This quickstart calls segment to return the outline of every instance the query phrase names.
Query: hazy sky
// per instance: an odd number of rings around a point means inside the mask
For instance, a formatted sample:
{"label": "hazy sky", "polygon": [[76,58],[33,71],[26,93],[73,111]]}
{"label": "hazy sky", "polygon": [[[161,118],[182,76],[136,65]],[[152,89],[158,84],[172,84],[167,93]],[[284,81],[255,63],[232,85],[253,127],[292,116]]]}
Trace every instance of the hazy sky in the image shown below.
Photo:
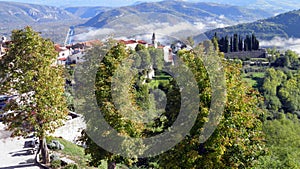
{"label": "hazy sky", "polygon": [[66,6],[115,6],[122,6],[134,4],[136,2],[153,2],[162,1],[160,0],[29,0],[31,1],[25,0],[1,0],[1,1],[20,2],[26,3],[39,4],[55,6],[63,7]]}

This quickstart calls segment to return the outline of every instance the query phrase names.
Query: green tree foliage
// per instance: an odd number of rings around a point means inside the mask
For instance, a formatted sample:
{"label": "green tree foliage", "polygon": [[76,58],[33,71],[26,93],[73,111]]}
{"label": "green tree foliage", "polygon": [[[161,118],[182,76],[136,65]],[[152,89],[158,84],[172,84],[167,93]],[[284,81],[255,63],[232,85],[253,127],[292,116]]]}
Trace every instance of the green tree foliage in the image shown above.
{"label": "green tree foliage", "polygon": [[268,149],[268,152],[266,156],[262,156],[259,160],[259,165],[255,168],[259,169],[282,168],[300,168],[300,160],[299,162],[300,155],[300,151],[299,147],[300,143],[300,124],[299,120],[296,115],[286,114],[288,115],[281,114],[279,119],[274,120],[266,121],[263,128],[266,138],[266,145]]}
{"label": "green tree foliage", "polygon": [[[129,120],[122,120],[122,113],[131,113],[132,107],[124,107],[122,104],[121,107],[123,112],[118,111],[116,107],[114,106],[113,101],[111,88],[112,86],[112,77],[117,69],[121,64],[121,60],[128,58],[129,54],[129,51],[127,51],[124,44],[119,44],[114,46],[108,51],[100,64],[99,69],[96,76],[96,85],[95,83],[96,90],[96,96],[99,107],[102,114],[108,123],[115,129],[123,135],[128,135],[132,137],[137,137],[141,135],[142,129],[144,127],[137,123],[135,123]],[[107,160],[110,167],[116,162],[123,162],[129,165],[133,162],[130,158],[125,162],[122,157],[111,153],[98,146],[87,134],[83,133],[82,141],[85,142],[86,146],[85,152],[88,154],[91,154],[91,158],[90,165],[97,166],[101,164],[101,160]],[[120,98],[119,102],[127,102],[123,99],[131,99],[135,97],[131,92],[124,92]],[[87,55],[92,58],[100,53],[96,51],[101,49],[97,47],[88,52]],[[98,118],[88,117],[91,114],[84,114],[86,118],[94,121],[88,123],[88,126],[97,123]],[[124,84],[118,85],[121,88],[126,87],[126,82],[123,80]],[[141,50],[145,50],[143,47]]]}
{"label": "green tree foliage", "polygon": [[224,47],[224,53],[226,53],[230,51],[229,46],[229,40],[227,35],[225,36]]}
{"label": "green tree foliage", "polygon": [[283,71],[279,70],[275,70],[274,68],[270,68],[269,70],[268,68],[265,74],[265,78],[263,84],[263,92],[265,99],[265,104],[267,107],[267,109],[277,111],[280,109],[281,109],[282,104],[280,100],[277,95],[277,92],[283,81],[285,81],[287,77],[286,76]]}
{"label": "green tree foliage", "polygon": [[[199,104],[199,114],[195,125],[188,136],[171,150],[159,156],[159,165],[163,168],[247,168],[255,165],[255,162],[259,156],[263,154],[262,127],[262,122],[258,119],[262,112],[257,106],[258,100],[257,93],[243,83],[240,74],[239,66],[224,62],[226,73],[227,95],[227,101],[226,106],[222,120],[213,134],[205,143],[201,144],[199,142],[199,135],[209,109],[210,101],[210,83],[204,66],[201,60],[201,57],[195,57],[198,55],[203,55],[204,53],[199,53],[181,52],[180,56],[192,70],[198,83],[201,101]],[[209,50],[202,50],[211,57],[218,57],[216,52],[214,52],[211,47]]]}
{"label": "green tree foliage", "polygon": [[[199,106],[199,113],[195,125],[188,136],[172,149],[156,157],[144,159],[129,158],[125,158],[108,152],[98,146],[86,135],[83,139],[87,146],[86,152],[92,155],[91,164],[96,166],[101,164],[101,160],[108,160],[110,164],[117,163],[125,164],[129,166],[136,165],[147,167],[152,163],[157,163],[160,168],[201,168],[234,168],[249,167],[253,166],[256,159],[262,154],[263,147],[261,130],[262,125],[259,117],[261,110],[257,108],[258,99],[257,94],[243,83],[240,75],[239,66],[224,62],[228,92],[224,115],[220,124],[210,138],[203,144],[199,144],[199,137],[203,126],[207,119],[211,102],[211,87],[209,77],[201,59],[203,56],[212,57],[219,57],[219,53],[214,50],[212,43],[208,42],[197,47],[197,52],[181,50],[178,55],[192,71],[198,84],[200,101]],[[123,60],[129,57],[129,53],[122,44],[113,47],[106,55],[102,61],[99,68],[96,79],[96,94],[99,107],[107,122],[122,135],[126,136],[143,138],[156,135],[168,129],[176,119],[180,109],[180,102],[181,100],[180,89],[173,78],[170,78],[168,85],[159,87],[165,92],[167,99],[167,104],[164,112],[156,119],[151,123],[145,124],[136,122],[122,117],[125,114],[132,116],[140,116],[140,114],[132,114],[140,108],[149,108],[148,102],[143,99],[141,95],[151,98],[147,91],[147,87],[139,83],[138,76],[133,79],[129,79],[132,83],[131,88],[127,89],[120,83],[120,87],[127,91],[118,97],[118,102],[124,103],[129,100],[133,101],[130,106],[125,106],[118,110],[114,106],[111,94],[111,78],[117,70],[122,70]],[[127,80],[125,78],[123,84],[125,84]],[[131,151],[127,149],[123,151]]]}
{"label": "green tree foliage", "polygon": [[137,44],[135,48],[135,51],[145,50],[147,48],[145,46],[141,44]]}
{"label": "green tree foliage", "polygon": [[254,50],[258,50],[259,48],[259,42],[254,34],[253,33],[251,38],[252,42],[252,49]]}
{"label": "green tree foliage", "polygon": [[284,54],[281,54],[280,51],[276,51],[276,49],[271,49],[273,50],[269,50],[271,57],[269,59],[271,63],[271,66],[277,68],[284,68],[294,70],[299,70],[300,61],[299,60],[299,55],[295,52],[291,50],[286,50]]}
{"label": "green tree foliage", "polygon": [[234,46],[233,41],[233,37],[231,35],[230,40],[230,52],[234,52],[233,47]]}
{"label": "green tree foliage", "polygon": [[286,81],[284,81],[278,93],[279,97],[281,100],[283,104],[282,105],[283,109],[287,112],[293,113],[300,110],[300,75],[298,74],[294,76]]}
{"label": "green tree foliage", "polygon": [[41,151],[43,159],[43,163],[49,163],[49,157],[45,139],[46,135],[50,132],[52,132],[61,125],[67,114],[65,97],[63,96],[64,92],[65,79],[63,77],[63,67],[59,66],[50,66],[56,62],[57,53],[54,48],[54,44],[49,40],[44,39],[30,27],[25,28],[20,30],[13,30],[11,37],[12,43],[9,47],[9,52],[2,58],[0,67],[2,74],[1,73],[3,80],[1,84],[1,91],[7,94],[18,94],[17,98],[7,106],[7,110],[12,110],[13,112],[8,115],[4,122],[8,125],[8,129],[12,131],[14,136],[25,136],[32,132],[39,138]]}
{"label": "green tree foliage", "polygon": [[239,35],[238,47],[239,51],[243,51],[243,40]]}
{"label": "green tree foliage", "polygon": [[294,51],[291,50],[287,50],[285,53],[286,62],[285,66],[291,69],[295,69],[293,70],[299,69],[300,63],[299,59],[299,55]]}
{"label": "green tree foliage", "polygon": [[151,63],[153,63],[153,68],[155,69],[162,70],[164,63],[164,53],[162,49],[150,48],[148,50],[151,57]]}
{"label": "green tree foliage", "polygon": [[195,45],[195,42],[193,38],[191,37],[193,36],[191,36],[187,37],[187,39],[188,45],[193,46]]}
{"label": "green tree foliage", "polygon": [[245,45],[246,43],[247,49],[244,50],[247,51],[252,51],[253,48],[251,47],[253,47],[252,44],[253,46],[251,36],[247,35],[244,41]]}
{"label": "green tree foliage", "polygon": [[278,111],[282,111],[286,113],[297,113],[300,109],[299,104],[300,100],[299,97],[300,93],[299,88],[299,80],[300,82],[299,70],[297,71],[287,69],[283,69],[284,71],[277,69],[271,68],[266,70],[265,77],[263,82],[262,91],[265,98],[265,103],[266,107],[269,111],[277,114]]}
{"label": "green tree foliage", "polygon": [[237,52],[239,48],[238,47],[238,43],[239,43],[238,39],[238,35],[236,34],[234,34],[233,37],[233,51],[236,52]]}
{"label": "green tree foliage", "polygon": [[268,58],[269,62],[272,63],[276,61],[276,58],[277,60],[280,56],[280,52],[275,48],[271,48],[273,49],[267,49],[267,53],[271,56],[269,57]]}
{"label": "green tree foliage", "polygon": [[[145,73],[152,62],[158,68],[163,66],[163,54],[161,50],[153,48],[147,48],[139,46],[139,50],[135,51],[127,50],[124,44],[111,45],[113,46],[105,54],[99,66],[99,70],[96,76],[96,92],[95,92],[99,108],[105,119],[109,124],[123,136],[138,137],[138,138],[143,137],[150,136],[157,131],[161,131],[164,124],[165,114],[157,118],[157,117],[154,110],[156,106],[153,100],[153,95],[149,93],[150,87],[145,78]],[[130,166],[139,161],[134,154],[131,158],[125,158],[107,151],[100,147],[84,132],[81,141],[83,141],[87,145],[86,152],[87,154],[91,154],[91,159],[90,164],[94,166],[100,165],[103,160],[107,160],[110,167],[115,163],[121,163]],[[98,57],[101,47],[95,47],[87,53],[88,58]],[[146,116],[156,118],[153,123],[144,123],[138,120],[134,120],[133,118],[138,117],[142,118]],[[92,117],[88,112],[83,115],[91,121],[87,125],[93,127],[93,124],[97,123],[98,118]],[[116,97],[112,98],[112,89],[119,93]],[[134,65],[137,70],[130,69],[131,64]],[[119,77],[123,79],[112,81],[113,78]],[[128,149],[124,145],[124,151],[132,151]],[[117,86],[119,87],[113,89],[111,85]],[[119,103],[117,107],[114,103]],[[133,71],[131,73],[127,71],[129,70]],[[119,74],[123,74],[120,77]]]}
{"label": "green tree foliage", "polygon": [[[224,42],[223,43],[224,39],[219,40],[216,33],[215,32],[214,38],[213,36],[212,42],[214,46],[214,48],[218,51],[220,47],[220,44],[219,46],[218,41],[222,41],[223,44]],[[223,45],[221,48],[223,49]]]}

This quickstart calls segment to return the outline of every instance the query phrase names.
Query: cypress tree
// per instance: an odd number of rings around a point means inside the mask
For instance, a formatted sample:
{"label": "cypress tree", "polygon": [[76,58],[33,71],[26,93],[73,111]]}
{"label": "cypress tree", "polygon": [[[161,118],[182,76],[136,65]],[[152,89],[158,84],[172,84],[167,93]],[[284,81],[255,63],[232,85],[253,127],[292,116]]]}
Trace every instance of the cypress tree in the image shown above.
{"label": "cypress tree", "polygon": [[252,39],[249,35],[248,37],[248,47],[249,51],[252,51],[253,46],[252,41]]}
{"label": "cypress tree", "polygon": [[244,51],[248,51],[248,41],[246,40],[248,40],[246,36],[246,39],[244,41]]}
{"label": "cypress tree", "polygon": [[233,52],[233,39],[231,35],[230,40],[230,52]]}
{"label": "cypress tree", "polygon": [[223,36],[219,41],[219,47],[220,51],[226,53],[226,49],[225,51],[226,45],[225,40]]}
{"label": "cypress tree", "polygon": [[239,34],[239,40],[238,45],[239,51],[243,51],[243,40],[240,36]]}
{"label": "cypress tree", "polygon": [[211,41],[212,41],[213,44],[216,50],[220,50],[220,46],[219,39],[217,36],[217,33],[215,32],[214,36]]}
{"label": "cypress tree", "polygon": [[252,34],[252,42],[253,46],[252,49],[254,50],[258,50],[259,48],[259,42],[254,34]]}
{"label": "cypress tree", "polygon": [[226,34],[225,39],[224,52],[227,53],[230,51],[229,48],[229,40],[227,35]]}
{"label": "cypress tree", "polygon": [[255,40],[256,42],[256,38],[254,34],[252,33],[251,39],[252,47],[252,48],[250,49],[255,50],[256,46],[255,44],[256,44]]}
{"label": "cypress tree", "polygon": [[236,34],[234,34],[233,41],[233,52],[237,52],[238,50],[238,35]]}

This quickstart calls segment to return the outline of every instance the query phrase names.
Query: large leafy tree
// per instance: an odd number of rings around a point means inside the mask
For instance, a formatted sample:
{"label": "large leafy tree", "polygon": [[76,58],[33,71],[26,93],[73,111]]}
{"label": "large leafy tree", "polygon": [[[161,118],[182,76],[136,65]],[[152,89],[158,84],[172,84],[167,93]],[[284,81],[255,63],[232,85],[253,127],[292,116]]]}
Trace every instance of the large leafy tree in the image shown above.
{"label": "large leafy tree", "polygon": [[255,91],[242,82],[240,71],[240,66],[224,62],[223,64],[226,76],[226,80],[227,100],[221,122],[220,123],[210,138],[205,143],[199,143],[199,138],[201,129],[205,121],[208,111],[211,106],[211,89],[208,75],[203,64],[202,55],[208,55],[208,58],[219,57],[217,53],[208,45],[204,49],[195,49],[196,53],[186,52],[182,52],[179,56],[184,59],[192,70],[198,83],[200,94],[199,114],[196,123],[189,136],[171,150],[159,156],[159,164],[165,168],[245,168],[254,166],[259,156],[263,154],[264,144],[262,140],[262,123],[259,118],[262,112],[257,105],[259,100]]}
{"label": "large leafy tree", "polygon": [[296,74],[296,75],[284,82],[283,83],[281,88],[279,89],[278,94],[283,104],[283,109],[287,112],[293,113],[300,110],[300,91],[299,89],[300,85],[299,80],[300,82],[300,78],[299,74]]}
{"label": "large leafy tree", "polygon": [[[129,57],[129,51],[127,51],[124,44],[111,45],[113,46],[108,50],[110,51],[105,51],[105,56],[102,61],[99,65],[99,69],[96,76],[96,83],[95,81],[96,92],[95,93],[100,110],[107,122],[115,129],[123,135],[129,135],[135,137],[140,137],[143,126],[140,125],[129,120],[121,120],[122,114],[131,113],[134,107],[129,107],[125,104],[125,105],[120,104],[120,108],[124,111],[120,112],[113,103],[112,92],[111,88],[112,86],[112,77],[117,68],[121,66],[121,61]],[[97,145],[87,134],[88,133],[83,132],[83,136],[81,140],[86,143],[86,147],[85,151],[87,154],[91,154],[92,158],[89,165],[97,166],[101,164],[102,160],[107,160],[109,164],[108,167],[113,167],[116,162],[122,162],[131,165],[134,159],[124,159],[120,156],[109,152]],[[87,129],[93,128],[93,127],[99,120],[99,118],[92,116],[93,112],[88,112],[91,108],[84,108],[88,111],[83,112],[87,123]],[[97,58],[104,50],[100,47],[95,47],[85,55],[90,59]],[[129,99],[136,97],[132,93],[128,92],[122,92],[122,97],[117,98],[120,103],[124,103]],[[126,87],[125,83],[128,83],[128,79],[124,79],[123,84],[118,84],[120,81],[116,82],[120,90]],[[76,107],[80,110],[80,104]],[[122,68],[118,69],[122,72]],[[146,49],[140,49],[144,51]],[[95,63],[92,60],[91,63]],[[141,59],[139,59],[141,64]],[[83,107],[86,105],[85,103]]]}
{"label": "large leafy tree", "polygon": [[[172,149],[164,153],[152,158],[142,159],[128,159],[108,152],[98,146],[86,134],[83,138],[87,146],[86,152],[92,155],[92,159],[91,163],[96,166],[101,164],[101,160],[105,159],[111,162],[122,162],[130,165],[134,164],[148,167],[154,162],[158,163],[160,168],[241,168],[252,167],[259,156],[263,153],[262,130],[262,124],[259,117],[262,112],[257,106],[258,102],[257,93],[242,82],[240,71],[240,67],[224,61],[223,65],[226,76],[226,85],[228,94],[224,114],[221,118],[221,122],[212,135],[205,143],[199,143],[200,134],[207,119],[210,107],[216,106],[211,104],[212,98],[211,94],[212,90],[210,82],[210,78],[203,63],[203,57],[210,61],[212,57],[222,57],[213,49],[213,45],[209,42],[207,42],[192,51],[179,50],[178,55],[192,71],[198,86],[200,99],[199,106],[199,113],[195,125],[188,136]],[[125,106],[121,109],[117,110],[113,103],[112,92],[112,79],[117,69],[122,71],[122,60],[126,59],[129,55],[124,46],[119,44],[110,49],[99,65],[99,69],[96,78],[96,93],[98,105],[107,122],[121,134],[132,137],[147,137],[164,132],[161,129],[167,130],[173,124],[177,117],[180,108],[181,93],[176,81],[171,79],[168,86],[163,89],[168,99],[165,111],[160,118],[156,119],[150,126],[142,123],[137,123],[121,117],[125,114],[135,115],[131,113],[136,103],[132,101],[132,106]],[[142,86],[132,85],[122,96],[124,100],[118,98],[121,103],[125,103],[136,97],[133,91]],[[91,117],[90,113],[86,113],[87,120],[91,122],[88,126],[96,124],[98,119]],[[128,80],[135,81],[129,78],[123,80],[124,84]],[[124,88],[125,85],[119,84],[120,88]],[[216,66],[214,71],[219,70]]]}
{"label": "large leafy tree", "polygon": [[278,91],[281,85],[285,80],[286,82],[287,77],[284,73],[283,71],[274,69],[275,68],[269,68],[271,69],[267,69],[265,77],[263,84],[263,87],[262,87],[265,98],[265,103],[267,108],[270,110],[278,111],[282,106],[281,102],[277,95],[277,91]]}
{"label": "large leafy tree", "polygon": [[[149,88],[152,86],[145,80],[145,70],[147,70],[151,60],[155,64],[155,68],[160,69],[163,67],[163,54],[161,50],[153,48],[147,49],[139,44],[137,47],[137,51],[126,50],[125,44],[120,43],[116,44],[112,41],[105,45],[99,47],[95,47],[86,54],[87,58],[90,59],[89,63],[96,63],[92,58],[98,58],[102,56],[103,58],[100,64],[94,66],[99,67],[96,75],[95,88],[96,89],[95,93],[98,106],[106,121],[123,136],[138,137],[145,137],[153,135],[157,132],[161,132],[165,125],[165,119],[167,115],[164,114],[158,117],[156,115],[157,111],[152,110],[158,105],[153,104],[154,95],[149,93]],[[86,145],[86,153],[91,154],[92,158],[90,162],[91,165],[96,166],[100,165],[103,160],[107,160],[109,164],[108,166],[111,167],[116,163],[122,163],[128,165],[132,165],[140,160],[136,158],[136,155],[132,155],[132,158],[124,158],[119,155],[108,152],[96,144],[93,139],[90,138],[88,134],[84,132],[82,140]],[[88,129],[92,129],[99,122],[99,118],[94,117],[89,107],[85,107],[86,103],[81,106],[79,102],[77,109],[82,110],[86,119]],[[128,71],[128,65],[132,62],[136,69],[133,76]],[[142,120],[145,116],[156,118],[153,122],[147,123]],[[78,103],[81,99],[80,91],[82,86],[78,84]],[[87,64],[88,68],[78,69],[85,77],[85,72],[83,72],[92,66]],[[124,151],[131,151],[124,142]],[[106,46],[110,46],[109,51],[103,50]],[[81,79],[79,72],[77,76],[83,81],[85,81],[83,76]],[[114,97],[113,98],[113,93],[120,93]],[[171,115],[168,115],[168,118],[175,118]],[[172,93],[172,90],[168,90],[167,93]],[[112,80],[118,78],[119,76],[120,80]],[[171,103],[172,99],[167,101]],[[117,88],[113,88],[113,86],[117,86]],[[81,66],[84,67],[85,63]],[[111,42],[113,45],[109,45]],[[87,95],[86,99],[89,99]],[[151,52],[152,59],[150,56]]]}
{"label": "large leafy tree", "polygon": [[12,43],[9,47],[8,53],[2,58],[0,67],[1,71],[1,92],[11,95],[13,94],[17,95],[15,100],[10,102],[5,109],[13,111],[7,115],[4,122],[8,125],[8,129],[13,131],[13,136],[25,136],[33,132],[39,139],[39,151],[41,151],[43,163],[48,163],[50,160],[45,138],[48,133],[52,132],[61,125],[67,114],[65,97],[63,96],[64,92],[65,79],[63,77],[64,71],[63,67],[52,65],[56,62],[57,53],[54,48],[53,42],[47,39],[43,39],[39,34],[29,27],[24,28],[24,29],[12,31],[11,39]]}

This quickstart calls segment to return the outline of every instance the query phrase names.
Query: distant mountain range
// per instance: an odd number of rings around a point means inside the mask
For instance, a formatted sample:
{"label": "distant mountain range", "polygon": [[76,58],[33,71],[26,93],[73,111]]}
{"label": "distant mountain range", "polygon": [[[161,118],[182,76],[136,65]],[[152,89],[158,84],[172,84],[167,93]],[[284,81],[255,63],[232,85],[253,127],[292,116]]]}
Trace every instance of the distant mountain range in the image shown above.
{"label": "distant mountain range", "polygon": [[[230,5],[241,6],[254,9],[261,9],[266,10],[277,13],[281,13],[289,11],[296,9],[300,9],[300,1],[298,0],[243,0],[190,0],[185,0],[183,1],[192,2],[213,2],[221,4],[226,4]],[[69,7],[92,6],[105,6],[112,7],[129,6],[135,4],[137,4],[143,2],[153,2],[162,1],[160,0],[83,0],[48,0],[36,0],[29,2],[32,3],[46,5],[55,6],[64,8]],[[9,1],[14,1],[19,2],[28,3],[28,0],[6,0]],[[171,0],[167,0],[165,1],[169,1]]]}
{"label": "distant mountain range", "polygon": [[[252,9],[261,9],[276,14],[287,12],[293,10],[300,9],[300,1],[298,0],[243,0],[202,0],[200,1],[207,2],[213,2],[223,4],[227,4],[245,7]],[[194,0],[196,1],[198,0]]]}
{"label": "distant mountain range", "polygon": [[65,8],[65,10],[73,14],[78,17],[83,18],[90,18],[94,17],[100,13],[113,9],[112,7],[105,7],[101,6],[91,7],[87,7],[83,6],[85,7],[69,7]]}
{"label": "distant mountain range", "polygon": [[289,12],[278,15],[277,16],[266,19],[260,20],[250,23],[240,24],[233,26],[222,28],[215,29],[210,31],[206,32],[206,35],[211,38],[214,34],[216,32],[221,36],[231,35],[235,33],[237,33],[243,35],[254,33],[260,39],[265,40],[269,40],[275,37],[288,38],[300,38],[300,10],[295,10]]}
{"label": "distant mountain range", "polygon": [[[80,26],[99,28],[113,29],[118,32],[135,33],[139,33],[143,31],[152,31],[164,29],[161,33],[171,32],[174,33],[182,32],[186,27],[189,33],[193,33],[211,29],[218,27],[223,27],[227,25],[231,25],[244,22],[248,22],[272,16],[272,14],[263,10],[249,9],[241,7],[226,5],[222,5],[214,3],[204,3],[202,2],[194,3],[182,1],[176,1],[172,0],[170,1],[166,1],[147,3],[138,3],[135,5],[116,8],[106,11],[100,13]],[[166,30],[168,26],[170,30]],[[181,29],[177,31],[176,29]]]}
{"label": "distant mountain range", "polygon": [[15,23],[20,24],[24,23],[28,24],[34,22],[43,22],[69,20],[75,19],[76,17],[70,13],[60,8],[55,7],[51,6],[38,5],[21,3],[10,2],[6,2],[0,1],[0,21],[2,26],[5,24],[11,24]]}
{"label": "distant mountain range", "polygon": [[[61,8],[50,6],[39,5],[22,3],[12,2],[6,2],[0,1],[0,36],[4,36],[9,37],[12,30],[17,29],[21,29],[28,25],[32,27],[37,31],[42,33],[45,38],[49,38],[54,41],[59,43],[63,42],[65,37],[68,30],[71,25],[75,25],[85,22],[80,18],[65,10]],[[78,34],[81,30],[77,30]]]}
{"label": "distant mountain range", "polygon": [[[101,6],[93,7],[67,7],[61,8],[57,7],[13,2],[6,2],[0,1],[0,34],[7,36],[14,29],[18,29],[30,24],[36,31],[40,31],[42,35],[59,43],[63,41],[69,26],[76,25],[76,34],[82,35],[78,40],[82,40],[87,37],[94,38],[100,38],[104,35],[112,34],[116,36],[127,36],[155,32],[180,38],[199,34],[205,31],[215,29],[206,33],[210,37],[217,31],[220,35],[231,34],[238,32],[245,34],[255,32],[258,38],[265,39],[270,39],[275,36],[286,37],[300,37],[299,26],[300,22],[299,18],[300,14],[299,10],[286,13],[274,17],[272,10],[250,9],[242,7],[213,3],[170,0],[157,2],[143,2],[139,1],[130,6],[118,7],[105,7]],[[274,0],[251,0],[250,7],[254,8],[252,4],[266,3],[270,4]],[[274,3],[289,6],[293,1],[297,7],[298,3],[294,0],[286,0]],[[243,1],[235,4],[245,5],[250,4],[250,1]],[[230,3],[235,0],[227,0],[229,1],[220,0],[220,2],[226,2]],[[88,30],[93,30],[85,34],[80,34]],[[226,27],[231,25],[237,25],[232,27]],[[73,1],[75,6],[77,1]]]}

